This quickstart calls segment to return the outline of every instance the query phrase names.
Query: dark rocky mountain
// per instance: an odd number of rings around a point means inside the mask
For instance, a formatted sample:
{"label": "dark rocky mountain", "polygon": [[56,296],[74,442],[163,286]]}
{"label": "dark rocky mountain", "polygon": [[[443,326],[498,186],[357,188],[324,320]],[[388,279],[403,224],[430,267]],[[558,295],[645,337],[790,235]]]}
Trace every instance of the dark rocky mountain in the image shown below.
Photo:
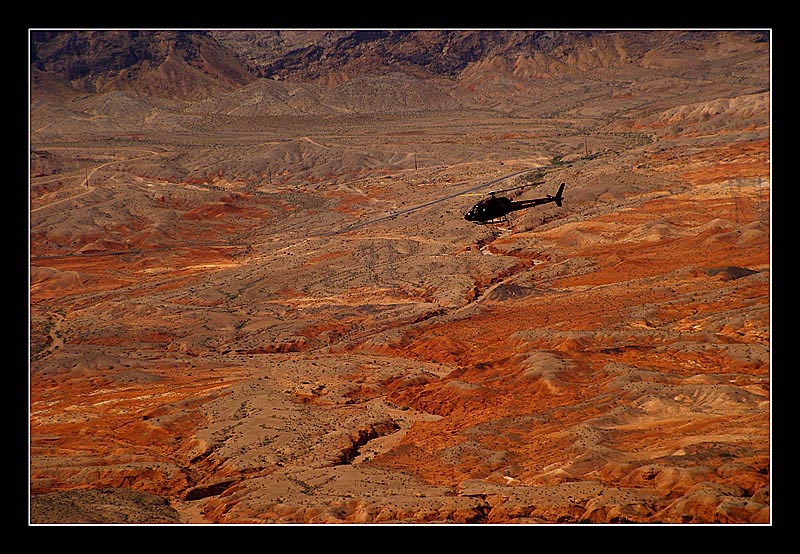
{"label": "dark rocky mountain", "polygon": [[[511,62],[520,57],[545,57],[561,65],[587,69],[593,59],[603,66],[625,66],[632,63],[640,65],[649,52],[660,49],[685,52],[684,45],[695,43],[698,47],[720,35],[715,31],[677,31],[656,33],[636,31],[486,30],[424,30],[278,31],[216,31],[211,34],[251,63],[259,77],[290,80],[311,80],[324,77],[332,73],[359,74],[365,70],[375,73],[401,71],[422,75],[455,78],[472,63],[499,57]],[[752,41],[767,41],[767,35],[762,32],[747,32]]]}
{"label": "dark rocky mountain", "polygon": [[[525,71],[548,77],[555,72],[566,73],[605,71],[627,72],[643,68],[655,71],[668,65],[685,64],[687,74],[709,58],[723,33],[707,31],[673,31],[665,32],[631,31],[419,30],[274,30],[158,31],[138,30],[86,31],[31,31],[31,67],[85,92],[107,92],[113,90],[132,90],[172,99],[195,100],[230,91],[260,78],[293,82],[316,82],[335,85],[363,75],[385,75],[397,72],[421,78],[457,79],[472,64],[500,58],[513,66],[511,70],[520,73],[519,60],[528,60]],[[740,38],[754,43],[769,40],[764,31],[743,31]],[[706,57],[690,55],[706,49]]]}
{"label": "dark rocky mountain", "polygon": [[496,55],[517,54],[543,47],[547,49],[554,38],[553,32],[501,31],[463,31],[427,30],[417,31],[365,30],[341,31],[318,32],[276,31],[258,32],[219,31],[213,34],[216,38],[233,49],[244,54],[252,63],[260,77],[293,80],[311,80],[324,77],[332,72],[342,72],[346,74],[357,74],[367,69],[378,73],[398,71],[435,76],[454,77],[470,63]]}
{"label": "dark rocky mountain", "polygon": [[67,83],[80,91],[96,93],[117,90],[132,90],[154,96],[181,99],[196,99],[244,85],[254,79],[252,73],[238,57],[205,32],[194,31],[31,31],[31,68]]}

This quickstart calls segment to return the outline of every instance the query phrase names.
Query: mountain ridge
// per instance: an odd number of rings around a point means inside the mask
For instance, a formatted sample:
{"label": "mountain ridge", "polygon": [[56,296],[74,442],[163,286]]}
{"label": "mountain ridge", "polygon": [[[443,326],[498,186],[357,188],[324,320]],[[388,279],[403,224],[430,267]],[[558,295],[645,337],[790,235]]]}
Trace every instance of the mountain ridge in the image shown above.
{"label": "mountain ridge", "polygon": [[[357,77],[404,73],[423,79],[457,81],[470,66],[499,58],[513,65],[524,59],[532,60],[520,70],[533,77],[550,77],[561,74],[614,70],[624,74],[634,66],[656,71],[661,66],[686,64],[687,74],[700,60],[683,46],[711,44],[721,39],[718,34],[704,31],[673,31],[656,33],[645,31],[500,31],[496,30],[440,31],[374,31],[354,30],[304,31],[254,30],[182,31],[31,31],[31,69],[44,72],[82,92],[103,92],[129,89],[171,99],[198,100],[223,91],[229,92],[260,78],[291,82],[336,85]],[[731,31],[742,45],[764,42],[764,31]]]}

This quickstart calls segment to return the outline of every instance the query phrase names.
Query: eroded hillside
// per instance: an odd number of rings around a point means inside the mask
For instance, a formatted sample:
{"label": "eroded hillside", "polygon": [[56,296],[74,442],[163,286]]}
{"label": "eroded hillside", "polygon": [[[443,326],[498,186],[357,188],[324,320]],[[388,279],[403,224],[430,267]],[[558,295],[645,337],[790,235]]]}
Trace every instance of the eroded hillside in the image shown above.
{"label": "eroded hillside", "polygon": [[[639,37],[578,33],[573,42],[513,39],[539,54],[499,47],[445,79],[421,72],[368,74],[348,62],[318,81],[246,79],[198,100],[143,94],[141,88],[82,94],[40,69],[32,69],[30,220],[30,518],[32,523],[770,523],[770,118],[769,45],[760,33],[643,34]],[[512,193],[518,199],[542,197],[566,182],[564,203],[515,212],[502,226],[480,226],[463,220],[463,213],[489,191],[541,182]],[[319,45],[329,48],[343,37],[325,35]],[[475,47],[475,35],[447,43]],[[299,35],[281,47],[308,47]],[[384,35],[380,46],[410,44]],[[431,33],[417,40],[435,43],[447,37]]]}

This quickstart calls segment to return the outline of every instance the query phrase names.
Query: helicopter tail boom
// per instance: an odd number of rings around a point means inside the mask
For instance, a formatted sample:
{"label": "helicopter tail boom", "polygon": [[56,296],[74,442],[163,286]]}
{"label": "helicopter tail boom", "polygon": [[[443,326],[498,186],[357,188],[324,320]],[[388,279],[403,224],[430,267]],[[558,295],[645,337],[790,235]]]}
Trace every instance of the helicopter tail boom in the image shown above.
{"label": "helicopter tail boom", "polygon": [[508,211],[514,211],[554,202],[557,206],[562,207],[563,195],[563,191],[566,183],[562,183],[559,188],[555,196],[551,195],[547,195],[544,197],[535,199],[510,202]]}

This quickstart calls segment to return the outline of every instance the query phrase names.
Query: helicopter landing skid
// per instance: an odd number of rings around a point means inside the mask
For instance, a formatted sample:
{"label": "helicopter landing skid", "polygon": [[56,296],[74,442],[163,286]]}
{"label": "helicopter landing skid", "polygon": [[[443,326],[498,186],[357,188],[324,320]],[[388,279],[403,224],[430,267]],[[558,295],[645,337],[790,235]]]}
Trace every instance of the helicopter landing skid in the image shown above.
{"label": "helicopter landing skid", "polygon": [[511,228],[511,223],[507,215],[503,215],[503,216],[486,221],[482,221],[476,222],[480,225],[484,225],[490,227],[499,224],[504,223]]}
{"label": "helicopter landing skid", "polygon": [[513,232],[513,229],[509,222],[505,222],[508,223],[508,227],[501,227],[496,224],[486,224],[485,226],[490,229],[491,234],[495,239],[500,236],[504,234],[509,234]]}

